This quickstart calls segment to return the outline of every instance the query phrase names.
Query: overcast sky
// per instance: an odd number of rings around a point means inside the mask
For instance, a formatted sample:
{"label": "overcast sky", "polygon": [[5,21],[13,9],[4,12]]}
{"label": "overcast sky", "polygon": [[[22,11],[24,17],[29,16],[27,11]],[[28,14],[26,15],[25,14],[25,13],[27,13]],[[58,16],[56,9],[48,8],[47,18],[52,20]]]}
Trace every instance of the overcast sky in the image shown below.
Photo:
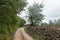
{"label": "overcast sky", "polygon": [[45,6],[44,5],[43,12],[42,12],[45,16],[45,20],[43,20],[47,22],[48,20],[52,20],[60,18],[60,0],[41,0],[43,1],[39,0],[26,0],[30,3],[28,4],[31,5],[34,3],[39,3],[43,2]]}

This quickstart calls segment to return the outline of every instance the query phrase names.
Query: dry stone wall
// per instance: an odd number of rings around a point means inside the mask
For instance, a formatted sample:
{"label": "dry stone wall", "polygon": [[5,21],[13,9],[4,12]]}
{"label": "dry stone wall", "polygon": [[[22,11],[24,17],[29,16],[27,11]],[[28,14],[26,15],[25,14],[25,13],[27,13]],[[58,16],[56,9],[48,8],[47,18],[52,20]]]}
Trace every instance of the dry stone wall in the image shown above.
{"label": "dry stone wall", "polygon": [[41,37],[45,40],[60,40],[60,30],[52,29],[53,28],[41,27],[29,27],[31,28],[27,28],[29,34],[32,35],[36,34]]}

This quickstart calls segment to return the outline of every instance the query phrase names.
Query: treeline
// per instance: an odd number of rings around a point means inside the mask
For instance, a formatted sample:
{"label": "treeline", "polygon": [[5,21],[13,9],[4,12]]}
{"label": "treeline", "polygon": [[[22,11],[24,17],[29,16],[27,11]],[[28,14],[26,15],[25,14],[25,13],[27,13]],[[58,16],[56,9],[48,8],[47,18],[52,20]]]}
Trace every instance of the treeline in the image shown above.
{"label": "treeline", "polygon": [[26,21],[18,16],[17,14],[19,14],[23,9],[26,5],[26,2],[23,0],[0,0],[0,40],[12,40],[14,32],[21,26],[23,26]]}

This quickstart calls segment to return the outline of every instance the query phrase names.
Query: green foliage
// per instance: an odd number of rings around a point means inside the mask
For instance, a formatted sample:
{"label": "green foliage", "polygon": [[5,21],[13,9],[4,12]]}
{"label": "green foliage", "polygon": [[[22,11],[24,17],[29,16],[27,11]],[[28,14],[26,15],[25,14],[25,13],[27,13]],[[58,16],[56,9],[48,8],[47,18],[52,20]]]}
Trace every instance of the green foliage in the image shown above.
{"label": "green foliage", "polygon": [[60,19],[56,20],[54,20],[54,25],[60,27]]}
{"label": "green foliage", "polygon": [[1,36],[0,34],[0,40],[12,40],[11,36],[14,36],[12,34],[16,33],[14,32],[19,28],[20,18],[16,15],[19,13],[23,10],[26,5],[26,4],[25,0],[0,0],[0,32]]}
{"label": "green foliage", "polygon": [[[10,11],[16,13],[16,12],[20,12],[23,8],[23,7],[27,5],[26,4],[25,0],[0,0],[0,8],[2,6],[7,8],[10,9]],[[11,9],[12,9],[13,10],[11,10]]]}
{"label": "green foliage", "polygon": [[45,27],[49,25],[47,23],[43,23],[42,22],[41,27]]}
{"label": "green foliage", "polygon": [[43,38],[39,38],[41,37],[37,35],[33,35],[34,40],[45,40]]}
{"label": "green foliage", "polygon": [[54,22],[50,20],[49,23],[49,25],[53,25],[54,23]]}
{"label": "green foliage", "polygon": [[22,10],[25,5],[26,7],[26,4],[24,0],[1,0],[0,3],[0,23],[2,23],[10,25],[12,21],[13,22],[17,23],[14,21],[17,21],[17,16],[18,12],[22,12],[20,11]]}
{"label": "green foliage", "polygon": [[33,4],[33,6],[29,6],[28,9],[29,13],[28,14],[28,18],[31,25],[39,25],[39,23],[41,23],[43,19],[44,15],[42,15],[42,11],[43,5],[41,4]]}
{"label": "green foliage", "polygon": [[7,34],[6,39],[6,40],[10,40],[10,38]]}
{"label": "green foliage", "polygon": [[19,26],[23,26],[26,22],[24,19],[20,19],[20,21]]}

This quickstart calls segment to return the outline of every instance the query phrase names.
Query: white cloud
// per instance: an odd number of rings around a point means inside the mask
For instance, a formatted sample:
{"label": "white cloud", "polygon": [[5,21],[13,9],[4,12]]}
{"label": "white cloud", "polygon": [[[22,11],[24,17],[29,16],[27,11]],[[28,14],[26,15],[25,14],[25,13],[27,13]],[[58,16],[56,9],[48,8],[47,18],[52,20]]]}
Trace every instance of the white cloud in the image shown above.
{"label": "white cloud", "polygon": [[28,4],[31,5],[36,2],[37,3],[45,2],[44,3],[45,5],[43,9],[43,13],[45,16],[45,20],[44,21],[52,20],[60,18],[60,0],[26,0],[30,3]]}
{"label": "white cloud", "polygon": [[27,0],[31,6],[33,3],[40,3],[44,1],[42,0]]}
{"label": "white cloud", "polygon": [[60,18],[60,0],[46,0],[44,10],[43,14],[47,15],[46,16],[46,19],[44,20],[49,19],[47,20],[52,20]]}

